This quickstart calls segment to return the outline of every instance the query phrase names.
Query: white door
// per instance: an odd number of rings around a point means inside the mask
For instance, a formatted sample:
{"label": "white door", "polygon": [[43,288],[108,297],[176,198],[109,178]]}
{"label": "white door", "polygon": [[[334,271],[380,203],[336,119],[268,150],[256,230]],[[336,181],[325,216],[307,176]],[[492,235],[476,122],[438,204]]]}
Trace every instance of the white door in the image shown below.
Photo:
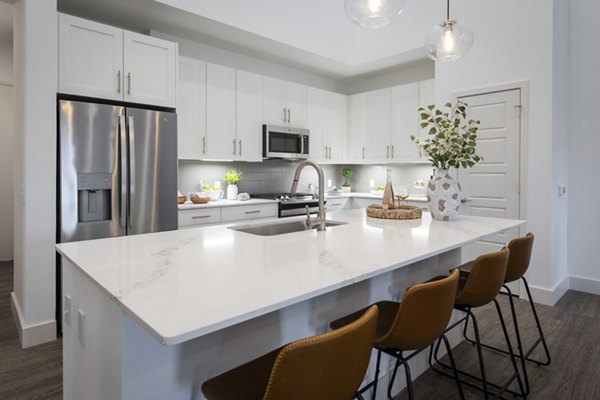
{"label": "white door", "polygon": [[302,128],[306,128],[306,114],[307,94],[307,90],[306,86],[301,85],[289,82],[286,82],[286,102],[288,109],[288,115],[287,122],[293,127]]}
{"label": "white door", "polygon": [[198,160],[206,158],[206,62],[183,57],[179,57],[179,78],[177,114],[178,114],[178,159],[193,159]]}
{"label": "white door", "polygon": [[307,126],[310,136],[309,145],[310,159],[319,162],[327,161],[328,157],[328,150],[326,141],[325,128],[326,91],[314,88],[308,88],[307,93]]}
{"label": "white door", "polygon": [[327,92],[326,97],[326,140],[328,148],[328,152],[329,160],[340,162],[345,160],[345,138],[347,134],[347,96],[340,94],[331,92]]}
{"label": "white door", "polygon": [[392,88],[392,141],[391,158],[395,161],[414,161],[418,160],[420,153],[417,147],[410,138],[411,135],[419,136],[419,115],[418,111],[419,103],[419,83],[416,82],[399,86]]}
{"label": "white door", "polygon": [[236,123],[236,70],[228,67],[207,63],[207,158],[221,160],[234,160],[237,156]]}
{"label": "white door", "polygon": [[281,126],[287,124],[287,107],[285,97],[285,82],[274,78],[263,77],[263,123],[277,126]]}
{"label": "white door", "polygon": [[238,156],[237,159],[245,161],[262,161],[262,76],[237,70],[237,92],[236,99],[237,105],[236,110],[237,114],[236,123],[237,126],[236,131],[238,144],[237,149]]}
{"label": "white door", "polygon": [[0,192],[0,226],[2,229],[0,232],[0,261],[13,260],[13,165],[14,139],[12,86],[0,84],[0,186],[2,189]]}
{"label": "white door", "polygon": [[[477,152],[483,157],[483,161],[468,169],[459,169],[459,179],[464,197],[471,200],[461,204],[461,214],[489,217],[519,219],[520,213],[520,89],[463,97],[459,98],[470,106],[468,118],[481,120],[478,135]],[[465,260],[471,260],[484,253],[497,250],[519,234],[519,229],[515,228],[486,238],[466,247],[463,252]]]}
{"label": "white door", "polygon": [[348,160],[351,162],[363,162],[366,157],[366,150],[365,146],[366,134],[366,93],[362,93],[349,96],[348,105]]}
{"label": "white door", "polygon": [[177,99],[177,44],[172,42],[132,32],[124,31],[124,67],[125,101],[169,107],[175,107]]}
{"label": "white door", "polygon": [[367,93],[367,134],[366,151],[368,161],[375,162],[389,162],[391,154],[392,107],[391,89],[383,89]]}
{"label": "white door", "polygon": [[123,30],[72,16],[59,13],[59,92],[63,93],[117,100],[123,100]]}

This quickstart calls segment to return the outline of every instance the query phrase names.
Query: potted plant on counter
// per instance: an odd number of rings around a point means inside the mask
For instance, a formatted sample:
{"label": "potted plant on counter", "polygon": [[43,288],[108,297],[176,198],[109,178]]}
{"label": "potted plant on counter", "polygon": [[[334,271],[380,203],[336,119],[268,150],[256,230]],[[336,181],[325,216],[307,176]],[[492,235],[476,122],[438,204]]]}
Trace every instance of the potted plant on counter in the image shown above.
{"label": "potted plant on counter", "polygon": [[459,101],[453,106],[450,102],[445,105],[445,111],[439,110],[433,105],[419,108],[421,123],[421,128],[430,128],[428,132],[430,138],[424,139],[411,135],[411,139],[428,158],[435,168],[433,178],[429,181],[427,194],[429,207],[434,219],[441,220],[454,220],[457,216],[462,196],[460,192],[460,185],[449,173],[449,168],[470,168],[483,159],[476,153],[477,133],[480,121],[472,119],[467,120],[467,104]]}
{"label": "potted plant on counter", "polygon": [[235,168],[226,172],[223,179],[228,184],[227,191],[227,200],[236,200],[238,195],[238,189],[237,185],[241,179],[242,172],[238,172]]}
{"label": "potted plant on counter", "polygon": [[351,185],[349,181],[353,174],[352,169],[348,167],[342,168],[341,173],[341,174],[344,179],[344,182],[342,186],[343,188],[343,193],[350,193],[351,191]]}

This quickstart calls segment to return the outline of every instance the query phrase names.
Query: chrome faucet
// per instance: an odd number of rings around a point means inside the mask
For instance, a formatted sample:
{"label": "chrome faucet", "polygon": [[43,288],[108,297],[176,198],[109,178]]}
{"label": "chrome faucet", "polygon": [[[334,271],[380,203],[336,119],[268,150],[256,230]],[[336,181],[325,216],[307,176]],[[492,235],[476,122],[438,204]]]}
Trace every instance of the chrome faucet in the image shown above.
{"label": "chrome faucet", "polygon": [[307,166],[311,166],[314,167],[318,175],[318,211],[316,219],[311,218],[308,206],[306,207],[307,219],[306,224],[309,229],[317,228],[317,230],[322,231],[326,229],[326,215],[324,197],[324,174],[320,165],[314,161],[308,160],[298,165],[295,171],[294,178],[291,190],[292,194],[296,192],[301,171]]}

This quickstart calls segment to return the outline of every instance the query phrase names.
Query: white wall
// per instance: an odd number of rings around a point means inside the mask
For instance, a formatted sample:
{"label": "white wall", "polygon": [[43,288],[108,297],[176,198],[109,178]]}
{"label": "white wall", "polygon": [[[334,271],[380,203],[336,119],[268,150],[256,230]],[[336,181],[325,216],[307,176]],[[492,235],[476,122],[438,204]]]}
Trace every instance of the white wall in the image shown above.
{"label": "white wall", "polygon": [[15,148],[15,263],[14,292],[12,296],[12,304],[23,346],[26,347],[54,339],[56,335],[55,310],[55,241],[56,179],[56,100],[58,73],[58,33],[56,0],[18,0],[14,7],[14,60]]}
{"label": "white wall", "polygon": [[475,42],[471,51],[462,59],[453,63],[436,65],[436,97],[439,104],[451,99],[455,93],[473,89],[483,89],[498,85],[527,80],[529,87],[529,102],[523,105],[528,119],[528,141],[524,153],[525,165],[520,166],[526,171],[525,182],[521,182],[521,188],[527,188],[525,209],[521,209],[521,215],[529,221],[528,229],[536,234],[536,239],[531,267],[527,275],[531,285],[537,288],[538,300],[551,303],[555,301],[554,292],[564,268],[559,264],[563,261],[555,259],[555,247],[563,247],[564,238],[553,233],[560,223],[554,223],[554,212],[562,210],[565,204],[558,202],[554,182],[553,152],[555,128],[552,116],[554,104],[553,77],[553,2],[540,0],[533,1],[508,0],[500,2],[452,2],[453,13],[471,27],[475,35]]}
{"label": "white wall", "polygon": [[0,39],[0,155],[0,188],[3,188],[0,194],[0,226],[4,228],[0,230],[0,261],[13,260],[13,189],[13,139],[14,135],[12,87],[13,77],[13,62],[12,39]]}
{"label": "white wall", "polygon": [[568,249],[569,273],[571,277],[571,288],[584,290],[600,294],[600,272],[597,249],[599,244],[600,214],[596,211],[598,199],[600,199],[600,187],[596,178],[598,167],[598,154],[600,147],[600,137],[598,127],[598,110],[600,106],[600,78],[598,74],[600,70],[600,50],[597,44],[597,38],[600,34],[600,27],[597,23],[597,17],[600,13],[600,2],[593,0],[569,1],[569,44],[570,48],[569,79],[569,153],[568,168],[569,190]]}
{"label": "white wall", "polygon": [[12,39],[0,38],[0,83],[13,83],[13,46]]}

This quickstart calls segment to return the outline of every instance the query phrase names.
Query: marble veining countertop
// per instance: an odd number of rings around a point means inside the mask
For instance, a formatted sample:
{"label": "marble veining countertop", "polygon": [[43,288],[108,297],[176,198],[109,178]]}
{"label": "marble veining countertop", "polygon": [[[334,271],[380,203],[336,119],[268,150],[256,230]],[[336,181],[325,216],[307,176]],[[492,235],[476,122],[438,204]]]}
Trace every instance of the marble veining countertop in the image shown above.
{"label": "marble veining countertop", "polygon": [[[321,232],[309,231],[266,237],[231,230],[225,225],[61,244],[56,245],[57,250],[93,281],[162,344],[174,345],[288,306],[467,244],[480,238],[525,223],[525,221],[464,216],[453,222],[433,221],[427,212],[418,220],[380,220],[366,217],[364,209],[328,213],[327,218],[348,223]],[[298,218],[286,218],[283,223]]]}
{"label": "marble veining countertop", "polygon": [[262,204],[275,204],[278,202],[276,200],[262,199],[251,199],[243,201],[237,200],[225,200],[221,200],[213,201],[203,204],[186,203],[177,205],[179,210],[183,210],[205,208],[235,207],[236,206],[248,206]]}

